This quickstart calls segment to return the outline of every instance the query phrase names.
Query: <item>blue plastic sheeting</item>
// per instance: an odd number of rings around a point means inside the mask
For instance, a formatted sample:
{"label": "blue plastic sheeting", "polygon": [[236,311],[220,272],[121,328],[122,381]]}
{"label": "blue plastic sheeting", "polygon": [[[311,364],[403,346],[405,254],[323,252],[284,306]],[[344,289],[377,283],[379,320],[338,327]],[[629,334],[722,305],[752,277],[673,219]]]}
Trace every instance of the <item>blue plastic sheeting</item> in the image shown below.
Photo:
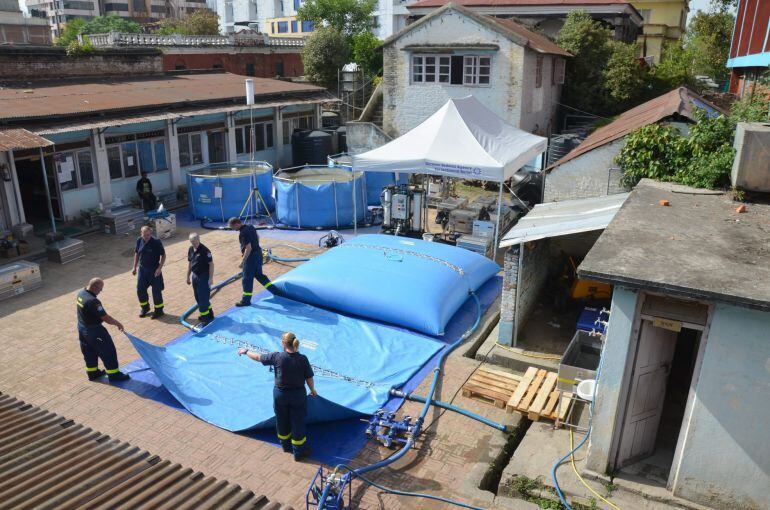
{"label": "blue plastic sheeting", "polygon": [[366,235],[349,241],[316,257],[275,280],[274,285],[284,296],[322,307],[405,327],[432,335],[442,335],[446,324],[468,297],[468,293],[475,290],[500,270],[499,266],[490,260],[473,252],[445,244],[385,235]]}
{"label": "blue plastic sheeting", "polygon": [[358,178],[353,181],[341,182],[332,181],[320,184],[306,183],[299,181],[275,180],[276,206],[276,216],[279,224],[289,226],[303,228],[338,228],[353,225],[353,183],[355,183],[356,203],[355,215],[359,224],[364,222],[366,210],[366,203],[362,178]]}
{"label": "blue plastic sheeting", "polygon": [[[231,217],[266,214],[265,205],[270,212],[275,209],[275,202],[272,196],[272,174],[269,170],[261,173],[221,177],[217,175],[205,176],[187,174],[190,211],[194,217],[199,219],[208,218],[213,220],[226,221]],[[264,205],[255,194],[251,195],[252,186],[259,189]],[[217,187],[221,187],[221,197],[217,198],[215,191]]]}
{"label": "blue plastic sheeting", "polygon": [[384,187],[396,184],[408,184],[408,173],[399,173],[399,178],[397,179],[395,173],[368,172],[364,172],[366,184],[367,204],[371,206],[377,206],[381,205],[380,196]]}
{"label": "blue plastic sheeting", "polygon": [[165,386],[184,407],[203,420],[231,431],[238,431],[273,426],[274,418],[271,402],[274,377],[268,368],[247,358],[237,356],[236,347],[241,344],[259,352],[280,351],[280,335],[286,331],[293,331],[301,340],[301,351],[308,357],[315,372],[316,389],[320,396],[309,400],[308,422],[316,422],[338,420],[361,414],[372,414],[388,400],[390,387],[403,384],[434,354],[441,348],[441,344],[429,338],[417,336],[404,331],[352,318],[287,299],[271,297],[220,318],[192,337],[193,341],[158,347],[128,335],[134,346]]}

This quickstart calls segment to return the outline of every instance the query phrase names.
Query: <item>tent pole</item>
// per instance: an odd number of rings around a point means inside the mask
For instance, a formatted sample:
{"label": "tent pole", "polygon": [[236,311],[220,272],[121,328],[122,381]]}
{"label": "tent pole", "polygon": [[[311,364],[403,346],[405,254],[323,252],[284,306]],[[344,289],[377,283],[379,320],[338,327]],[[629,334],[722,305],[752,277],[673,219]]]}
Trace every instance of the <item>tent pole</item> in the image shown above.
{"label": "tent pole", "polygon": [[46,165],[45,164],[43,150],[41,146],[39,149],[41,165],[41,168],[43,176],[43,181],[46,193],[48,210],[50,218],[52,225],[52,229],[54,236],[57,233],[52,205],[51,197],[47,175]]}
{"label": "tent pole", "polygon": [[501,179],[499,187],[498,199],[497,216],[496,226],[494,240],[493,256],[493,260],[496,260],[496,256],[499,240],[501,220],[502,202],[502,196],[504,181]]}

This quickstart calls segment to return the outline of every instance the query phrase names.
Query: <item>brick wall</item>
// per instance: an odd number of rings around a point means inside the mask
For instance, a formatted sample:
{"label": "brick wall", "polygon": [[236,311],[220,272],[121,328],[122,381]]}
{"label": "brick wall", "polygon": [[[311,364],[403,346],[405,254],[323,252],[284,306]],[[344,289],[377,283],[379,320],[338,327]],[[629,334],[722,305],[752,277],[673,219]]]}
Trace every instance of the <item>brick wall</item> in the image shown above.
{"label": "brick wall", "polygon": [[161,54],[154,49],[130,50],[102,50],[92,55],[74,58],[67,57],[64,49],[52,47],[42,48],[0,48],[0,79],[17,81],[26,80],[53,80],[65,78],[107,76],[118,76],[120,77],[155,74],[163,72]]}
{"label": "brick wall", "polygon": [[[536,306],[547,277],[550,264],[550,246],[548,239],[525,244],[522,264],[521,287],[518,288],[519,246],[510,247],[504,256],[504,276],[501,300],[501,310],[498,342],[505,345],[511,345],[517,314],[519,323],[518,331],[521,332],[523,326]],[[516,310],[517,298],[519,308]]]}
{"label": "brick wall", "polygon": [[[303,75],[303,66],[300,52],[288,53],[245,51],[237,51],[215,50],[197,50],[197,53],[164,50],[163,61],[163,69],[168,71],[179,69],[207,69],[222,68],[230,73],[242,75],[251,75],[264,78],[274,78],[282,71],[281,77],[298,77]],[[253,65],[253,75],[250,71],[249,64]]]}
{"label": "brick wall", "polygon": [[624,138],[593,150],[575,158],[553,169],[546,175],[544,197],[544,202],[550,202],[601,196],[620,193],[627,191],[620,183],[621,173],[614,161],[614,159],[624,145]]}

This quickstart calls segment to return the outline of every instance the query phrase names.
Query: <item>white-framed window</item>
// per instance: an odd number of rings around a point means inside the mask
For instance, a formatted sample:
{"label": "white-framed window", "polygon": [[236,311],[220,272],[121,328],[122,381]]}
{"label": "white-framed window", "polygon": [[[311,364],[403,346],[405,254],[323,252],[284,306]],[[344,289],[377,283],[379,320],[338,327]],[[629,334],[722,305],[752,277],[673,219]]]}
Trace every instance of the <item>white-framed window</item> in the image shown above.
{"label": "white-framed window", "polygon": [[535,80],[535,88],[542,88],[543,69],[544,63],[544,58],[541,54],[536,56]]}
{"label": "white-framed window", "polygon": [[[272,148],[274,147],[274,142],[273,121],[268,122],[256,122],[253,124],[254,130],[255,151],[260,151]],[[235,133],[236,141],[236,154],[251,154],[252,150],[250,129],[248,124],[236,127]]]}
{"label": "white-framed window", "polygon": [[203,132],[193,132],[187,133],[178,134],[178,143],[180,163],[180,167],[185,167],[204,163],[203,162],[202,139]]}
{"label": "white-framed window", "polygon": [[166,148],[166,141],[161,131],[106,138],[109,174],[112,180],[136,177],[142,172],[152,173],[168,170],[168,162]]}
{"label": "white-framed window", "polygon": [[411,57],[411,83],[416,84],[437,83],[451,85],[480,86],[489,86],[491,77],[491,56],[465,55],[434,55],[416,54]]}
{"label": "white-framed window", "polygon": [[295,129],[314,129],[314,115],[310,113],[283,119],[282,130],[283,142],[286,144],[291,143],[291,138]]}
{"label": "white-framed window", "polygon": [[556,85],[559,84],[564,84],[565,80],[565,59],[553,57],[552,72],[552,84]]}
{"label": "white-framed window", "polygon": [[90,148],[64,152],[58,152],[53,155],[54,168],[57,173],[60,189],[66,191],[93,186],[95,183],[95,179],[93,165],[93,160]]}

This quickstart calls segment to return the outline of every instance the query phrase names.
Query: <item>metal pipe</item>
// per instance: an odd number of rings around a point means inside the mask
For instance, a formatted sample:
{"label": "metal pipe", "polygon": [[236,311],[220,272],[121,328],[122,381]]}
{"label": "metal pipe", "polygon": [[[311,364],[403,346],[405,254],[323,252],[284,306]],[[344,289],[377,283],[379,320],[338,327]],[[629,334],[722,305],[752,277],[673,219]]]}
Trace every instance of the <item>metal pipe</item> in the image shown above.
{"label": "metal pipe", "polygon": [[53,234],[55,235],[57,233],[54,215],[53,211],[50,191],[48,182],[47,173],[46,167],[44,159],[45,158],[42,147],[39,148],[41,167],[43,176],[43,180],[46,193],[48,210],[52,225]]}
{"label": "metal pipe", "polygon": [[[454,412],[480,422],[491,427],[506,433],[509,432],[507,425],[495,422],[477,414],[445,402],[436,400],[432,400],[431,405]],[[398,397],[417,402],[425,403],[429,401],[424,397],[406,393],[400,390],[391,389],[390,394],[393,396]]]}
{"label": "metal pipe", "polygon": [[524,251],[523,243],[519,243],[519,254],[517,263],[518,267],[517,272],[516,298],[515,302],[514,319],[514,331],[512,345],[513,347],[517,347],[519,323],[519,308],[520,310],[519,302],[521,295],[520,287],[521,287],[522,274]]}
{"label": "metal pipe", "polygon": [[501,219],[502,203],[502,194],[504,183],[501,179],[499,187],[498,200],[497,217],[495,233],[493,252],[493,260],[496,260],[496,254],[499,242],[500,232]]}

